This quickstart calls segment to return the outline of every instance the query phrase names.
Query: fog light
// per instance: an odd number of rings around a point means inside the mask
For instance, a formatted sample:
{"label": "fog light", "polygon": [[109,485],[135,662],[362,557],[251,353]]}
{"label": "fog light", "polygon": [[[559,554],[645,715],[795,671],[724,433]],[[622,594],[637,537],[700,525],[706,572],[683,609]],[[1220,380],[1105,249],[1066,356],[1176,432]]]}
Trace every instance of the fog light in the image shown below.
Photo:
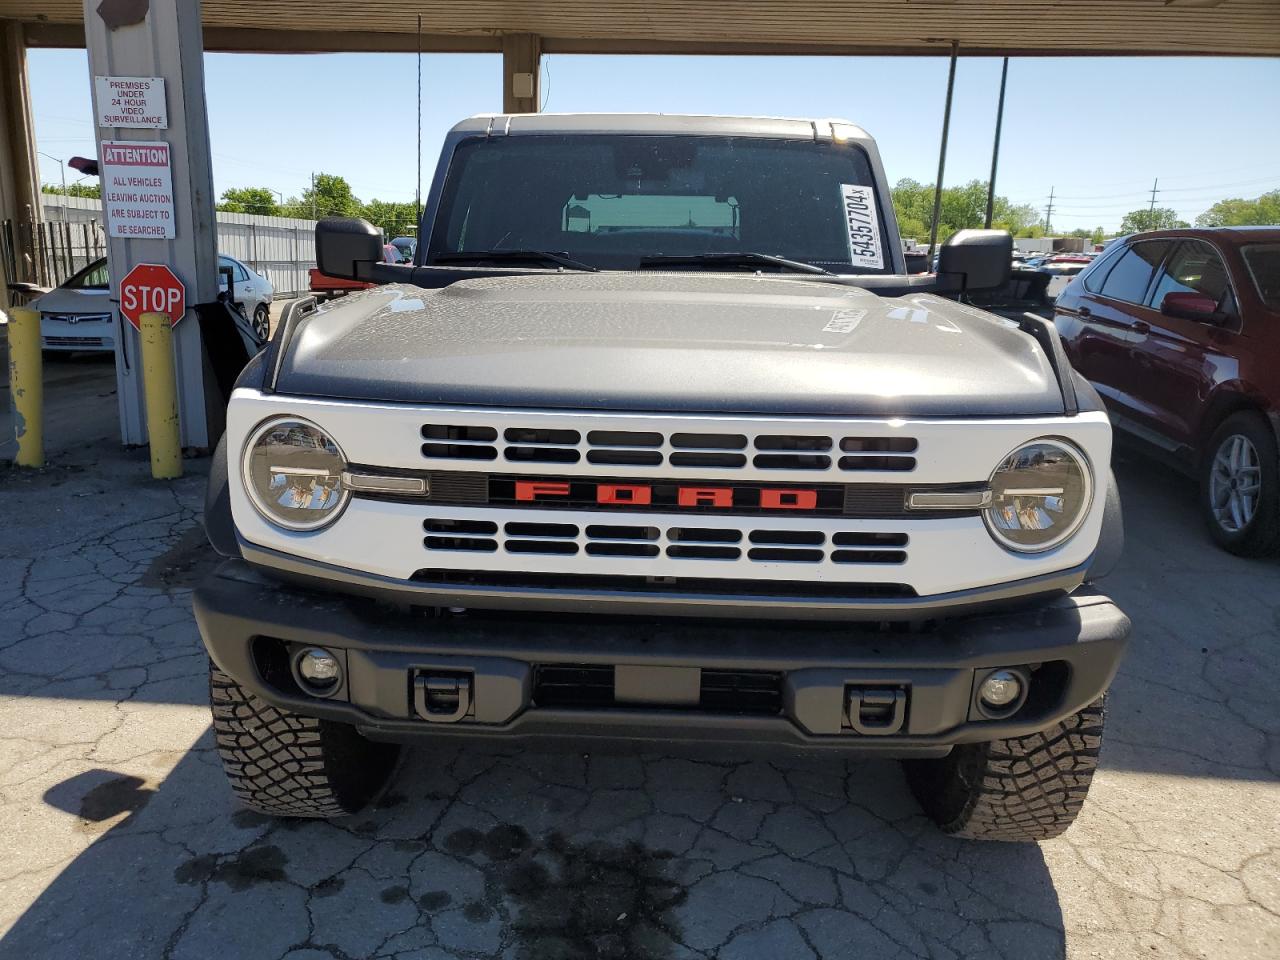
{"label": "fog light", "polygon": [[997,710],[1001,710],[1015,703],[1023,693],[1023,681],[1015,672],[1008,670],[996,670],[986,676],[979,687],[979,698],[984,706]]}
{"label": "fog light", "polygon": [[297,656],[297,671],[303,682],[316,691],[326,691],[336,686],[341,676],[341,666],[339,660],[332,653],[320,648],[308,648]]}

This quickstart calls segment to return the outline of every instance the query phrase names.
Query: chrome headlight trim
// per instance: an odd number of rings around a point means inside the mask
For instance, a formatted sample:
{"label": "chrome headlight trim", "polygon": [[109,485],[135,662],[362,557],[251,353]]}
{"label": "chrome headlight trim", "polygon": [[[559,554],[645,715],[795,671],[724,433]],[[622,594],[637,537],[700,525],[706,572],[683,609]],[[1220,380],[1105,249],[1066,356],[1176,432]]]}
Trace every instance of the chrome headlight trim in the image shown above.
{"label": "chrome headlight trim", "polygon": [[257,513],[266,521],[276,527],[293,532],[312,532],[325,528],[338,520],[345,510],[351,498],[351,491],[344,483],[341,489],[338,503],[317,520],[305,523],[286,519],[275,512],[262,500],[253,478],[251,460],[255,448],[263,436],[270,430],[283,423],[295,423],[314,429],[332,444],[342,462],[342,469],[336,472],[341,477],[346,475],[347,457],[337,440],[327,431],[306,417],[291,415],[279,415],[264,420],[251,431],[242,449],[241,462],[241,478],[247,497]]}
{"label": "chrome headlight trim", "polygon": [[1067,527],[1050,540],[1035,544],[1021,544],[1007,538],[992,519],[992,511],[997,508],[994,502],[982,511],[983,520],[989,534],[997,544],[1011,553],[1033,555],[1048,552],[1067,542],[1077,533],[1088,517],[1094,501],[1095,489],[1093,469],[1087,454],[1071,441],[1061,437],[1047,436],[1026,441],[1001,458],[989,477],[988,486],[994,499],[996,478],[1010,458],[1028,447],[1041,445],[1054,447],[1062,451],[1073,461],[1080,472],[1083,488],[1082,504],[1075,516]]}

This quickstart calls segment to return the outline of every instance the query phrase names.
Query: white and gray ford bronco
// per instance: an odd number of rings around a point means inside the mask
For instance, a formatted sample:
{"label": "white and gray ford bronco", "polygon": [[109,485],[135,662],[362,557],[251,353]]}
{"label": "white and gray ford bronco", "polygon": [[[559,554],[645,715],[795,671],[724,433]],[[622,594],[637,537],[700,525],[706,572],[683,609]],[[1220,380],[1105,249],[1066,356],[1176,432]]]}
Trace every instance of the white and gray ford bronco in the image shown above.
{"label": "white and gray ford bronco", "polygon": [[1032,316],[1010,321],[967,305],[968,292],[1002,285],[1011,267],[1008,233],[965,230],[941,249],[937,273],[908,275],[880,155],[868,134],[844,121],[652,116],[524,116],[473,117],[451,130],[430,191],[413,264],[384,264],[382,235],[363,220],[322,221],[316,232],[321,271],[376,286],[335,304],[295,303],[236,385],[211,477],[206,526],[225,560],[195,593],[195,611],[210,657],[216,742],[235,792],[255,809],[291,817],[353,813],[383,789],[402,743],[428,738],[610,740],[714,742],[731,751],[770,745],[811,754],[900,756],[923,810],[947,832],[980,839],[1035,840],[1060,834],[1079,812],[1099,756],[1106,692],[1127,642],[1128,618],[1090,584],[1116,562],[1122,539],[1108,419],[1094,391],[1070,370],[1052,327]]}

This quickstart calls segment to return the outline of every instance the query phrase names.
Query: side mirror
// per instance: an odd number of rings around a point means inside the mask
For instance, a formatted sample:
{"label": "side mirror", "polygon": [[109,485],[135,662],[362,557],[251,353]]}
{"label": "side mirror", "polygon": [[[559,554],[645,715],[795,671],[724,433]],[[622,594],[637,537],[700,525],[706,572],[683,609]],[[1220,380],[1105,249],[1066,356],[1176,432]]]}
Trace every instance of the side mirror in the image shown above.
{"label": "side mirror", "polygon": [[1011,274],[1013,239],[1008,231],[967,229],[956,232],[941,248],[937,270],[938,274],[953,274],[962,276],[960,287],[965,291],[998,289],[1007,284]]}
{"label": "side mirror", "polygon": [[1160,304],[1160,311],[1163,315],[1205,323],[1214,324],[1221,322],[1221,315],[1217,308],[1217,304],[1211,297],[1195,292],[1170,292],[1165,295]]}
{"label": "side mirror", "polygon": [[363,219],[357,218],[330,218],[317,222],[315,237],[317,267],[322,274],[332,277],[353,280],[368,280],[371,268],[360,265],[379,263],[384,260],[384,241],[382,231]]}

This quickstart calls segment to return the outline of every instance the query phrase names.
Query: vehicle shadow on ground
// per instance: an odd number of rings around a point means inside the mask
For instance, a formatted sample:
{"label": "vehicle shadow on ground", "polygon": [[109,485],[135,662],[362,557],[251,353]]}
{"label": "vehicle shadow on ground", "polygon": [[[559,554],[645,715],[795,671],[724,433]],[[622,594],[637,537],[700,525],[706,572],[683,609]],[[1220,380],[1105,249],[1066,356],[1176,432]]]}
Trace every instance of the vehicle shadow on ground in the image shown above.
{"label": "vehicle shadow on ground", "polygon": [[207,733],[160,784],[97,769],[63,781],[45,792],[50,817],[74,818],[73,830],[101,835],[54,878],[0,943],[0,956],[109,960],[116,957],[237,958],[509,957],[513,960],[666,960],[684,957],[979,957],[1062,958],[1065,952],[1062,915],[1043,855],[1036,845],[971,843],[944,837],[922,818],[894,762],[732,761],[700,749],[676,757],[623,751],[606,754],[488,748],[413,750],[378,805],[366,812],[337,822],[270,820],[234,806]]}

